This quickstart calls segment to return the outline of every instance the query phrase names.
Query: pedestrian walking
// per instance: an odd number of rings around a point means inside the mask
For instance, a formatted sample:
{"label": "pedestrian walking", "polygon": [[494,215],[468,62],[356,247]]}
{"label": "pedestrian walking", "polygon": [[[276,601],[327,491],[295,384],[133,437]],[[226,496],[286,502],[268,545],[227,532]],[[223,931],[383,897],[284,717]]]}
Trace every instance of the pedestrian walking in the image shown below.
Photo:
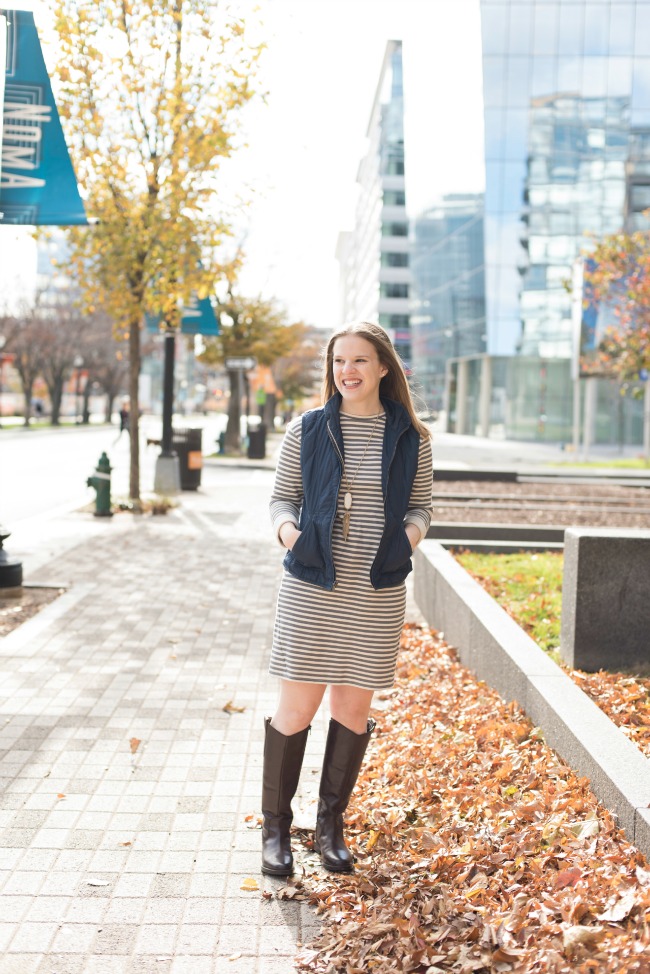
{"label": "pedestrian walking", "polygon": [[114,442],[115,444],[120,439],[123,432],[129,432],[130,406],[130,401],[125,398],[122,402],[119,412],[119,421],[120,425],[118,434]]}
{"label": "pedestrian walking", "polygon": [[286,552],[276,612],[270,674],[280,678],[279,703],[274,717],[265,719],[262,872],[272,875],[290,875],[294,869],[290,843],[291,801],[296,792],[310,725],[329,685],[330,719],[319,790],[315,842],[325,868],[334,872],[351,872],[354,862],[343,835],[343,818],[375,724],[368,716],[374,691],[392,686],[406,603],[405,580],[412,568],[411,553],[426,533],[430,522],[432,498],[432,455],[429,429],[417,420],[404,370],[386,332],[378,324],[352,323],[333,334],[326,348],[321,406],[294,420],[287,429],[280,454],[270,508],[274,529]]}

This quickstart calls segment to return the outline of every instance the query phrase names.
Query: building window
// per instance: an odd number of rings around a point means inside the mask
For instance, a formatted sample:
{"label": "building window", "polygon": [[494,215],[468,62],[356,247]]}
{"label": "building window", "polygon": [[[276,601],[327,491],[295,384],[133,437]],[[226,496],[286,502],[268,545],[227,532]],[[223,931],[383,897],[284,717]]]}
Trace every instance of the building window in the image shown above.
{"label": "building window", "polygon": [[404,329],[408,329],[410,324],[410,317],[406,314],[379,314],[379,323],[382,327],[396,329],[400,328]]}
{"label": "building window", "polygon": [[382,222],[381,232],[382,236],[408,236],[408,223],[404,222],[396,222],[388,223]]}
{"label": "building window", "polygon": [[386,298],[407,298],[409,294],[408,283],[382,282],[380,285],[380,296]]}
{"label": "building window", "polygon": [[383,194],[383,199],[384,205],[396,205],[401,206],[405,205],[405,191],[401,190],[385,190]]}
{"label": "building window", "polygon": [[402,252],[385,252],[381,254],[381,266],[388,267],[409,267],[409,257],[408,253]]}

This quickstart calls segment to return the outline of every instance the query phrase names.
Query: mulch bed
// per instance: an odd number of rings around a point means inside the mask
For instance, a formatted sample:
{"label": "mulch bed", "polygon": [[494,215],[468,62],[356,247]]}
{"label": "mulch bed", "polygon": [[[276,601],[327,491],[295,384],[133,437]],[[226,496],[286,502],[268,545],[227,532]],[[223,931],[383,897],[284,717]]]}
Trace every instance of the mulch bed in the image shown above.
{"label": "mulch bed", "polygon": [[309,900],[323,916],[324,926],[317,938],[300,953],[297,970],[322,974],[512,972],[518,974],[610,971],[648,973],[650,942],[650,871],[644,857],[631,845],[590,791],[588,779],[578,777],[545,743],[541,730],[458,663],[455,654],[435,632],[409,625],[404,632],[395,690],[383,695],[387,708],[373,713],[378,722],[347,817],[349,840],[358,860],[355,874],[332,876],[305,858],[303,877],[291,880],[276,896]]}
{"label": "mulch bed", "polygon": [[21,587],[8,589],[0,589],[0,637],[4,637],[24,622],[31,618],[66,590],[60,588]]}

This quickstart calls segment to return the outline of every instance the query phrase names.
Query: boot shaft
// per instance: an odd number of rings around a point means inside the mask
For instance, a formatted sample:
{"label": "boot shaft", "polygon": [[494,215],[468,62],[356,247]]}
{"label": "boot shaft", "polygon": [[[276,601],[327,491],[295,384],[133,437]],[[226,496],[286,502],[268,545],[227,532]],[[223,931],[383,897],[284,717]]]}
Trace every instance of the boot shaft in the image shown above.
{"label": "boot shaft", "polygon": [[331,812],[342,814],[346,809],[352,792],[356,783],[369,741],[375,726],[375,721],[369,718],[366,732],[361,734],[355,733],[331,717],[328,733],[322,770],[319,799]]}
{"label": "boot shaft", "polygon": [[265,734],[262,801],[262,809],[265,814],[276,816],[291,816],[291,802],[297,789],[310,727],[291,735],[284,735],[271,726],[271,718],[265,718]]}

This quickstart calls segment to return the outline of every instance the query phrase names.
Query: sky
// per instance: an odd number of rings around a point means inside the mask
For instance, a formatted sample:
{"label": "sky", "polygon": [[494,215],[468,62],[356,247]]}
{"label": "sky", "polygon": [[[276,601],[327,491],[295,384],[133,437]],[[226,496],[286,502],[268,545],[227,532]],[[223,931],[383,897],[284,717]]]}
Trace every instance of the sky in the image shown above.
{"label": "sky", "polygon": [[[366,149],[366,132],[387,40],[402,40],[404,64],[406,185],[408,211],[413,217],[448,192],[480,192],[484,187],[479,0],[241,0],[233,5],[262,20],[261,35],[267,45],[260,67],[260,81],[268,93],[267,102],[248,105],[242,117],[247,148],[239,149],[224,171],[228,191],[251,199],[237,236],[242,240],[247,260],[239,282],[242,293],[277,298],[292,319],[330,329],[339,325],[338,270],[335,254],[338,232],[353,227],[357,169]],[[0,290],[12,280],[29,278],[33,259],[26,232],[0,226]],[[42,5],[19,2],[20,7],[33,7],[39,29],[48,21]],[[46,48],[46,62],[54,54]]]}

